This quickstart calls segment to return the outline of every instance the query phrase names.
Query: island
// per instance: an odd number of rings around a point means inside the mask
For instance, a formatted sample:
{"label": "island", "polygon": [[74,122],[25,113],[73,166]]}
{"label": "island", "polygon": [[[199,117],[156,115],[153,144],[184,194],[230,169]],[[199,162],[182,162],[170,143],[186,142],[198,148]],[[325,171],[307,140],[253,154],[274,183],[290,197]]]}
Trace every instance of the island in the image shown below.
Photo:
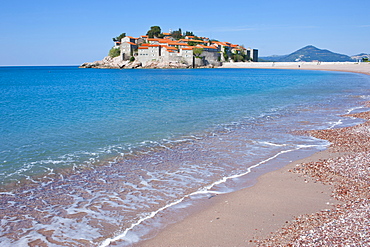
{"label": "island", "polygon": [[258,62],[258,49],[246,48],[243,45],[233,44],[229,42],[223,42],[205,37],[196,36],[193,32],[187,31],[183,33],[181,29],[174,31],[171,30],[167,33],[162,33],[160,26],[152,26],[145,36],[143,35],[137,38],[128,36],[124,33],[113,39],[114,45],[109,52],[109,55],[100,61],[82,64],[79,68],[175,68],[202,68],[206,67],[210,68],[222,66],[222,63],[231,61],[238,62],[244,62],[249,61]]}

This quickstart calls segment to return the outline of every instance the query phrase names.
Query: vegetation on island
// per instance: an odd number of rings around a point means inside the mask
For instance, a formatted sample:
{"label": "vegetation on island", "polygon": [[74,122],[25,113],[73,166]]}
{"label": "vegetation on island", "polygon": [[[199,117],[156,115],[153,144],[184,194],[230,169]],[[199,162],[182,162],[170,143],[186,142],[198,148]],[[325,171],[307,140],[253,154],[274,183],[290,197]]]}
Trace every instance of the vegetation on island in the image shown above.
{"label": "vegetation on island", "polygon": [[114,38],[113,39],[114,42],[120,42],[122,38],[126,37],[126,33],[123,33],[118,36]]}
{"label": "vegetation on island", "polygon": [[201,58],[201,56],[200,56],[202,53],[204,49],[202,48],[194,48],[193,51],[194,56],[197,58]]}
{"label": "vegetation on island", "polygon": [[[147,32],[146,34],[148,37],[149,38],[163,38],[164,36],[159,26],[152,26]],[[187,36],[195,36],[193,32],[189,31],[187,31],[183,33],[182,32],[181,28],[178,28],[180,29],[172,32],[171,31],[171,35],[175,40],[183,39]],[[113,38],[112,38],[114,42],[120,42],[122,38],[126,37],[126,33],[123,33],[118,36]],[[201,38],[195,37],[196,40],[201,40]],[[198,44],[194,42],[194,45]]]}
{"label": "vegetation on island", "polygon": [[[180,29],[170,32],[170,36],[174,38],[176,40],[185,39],[186,36],[194,36],[194,40],[202,40],[202,39],[194,35],[195,34],[191,31],[187,31],[183,33],[181,28],[178,28]],[[152,26],[147,32],[148,39],[149,38],[162,38],[165,36],[163,32],[162,34],[161,28],[158,26]],[[189,42],[189,45],[193,45],[194,46],[198,44],[199,43],[193,42]]]}
{"label": "vegetation on island", "polygon": [[162,38],[163,36],[162,31],[161,33],[161,28],[158,26],[152,26],[149,31],[148,31],[146,35],[149,37],[147,38],[153,38],[157,37],[158,38]]}
{"label": "vegetation on island", "polygon": [[120,54],[120,49],[118,48],[112,47],[114,48],[111,48],[108,55],[113,58],[116,57],[118,57]]}
{"label": "vegetation on island", "polygon": [[180,30],[174,31],[172,32],[171,35],[174,39],[178,40],[184,38],[184,36],[183,36],[181,28],[178,29]]}

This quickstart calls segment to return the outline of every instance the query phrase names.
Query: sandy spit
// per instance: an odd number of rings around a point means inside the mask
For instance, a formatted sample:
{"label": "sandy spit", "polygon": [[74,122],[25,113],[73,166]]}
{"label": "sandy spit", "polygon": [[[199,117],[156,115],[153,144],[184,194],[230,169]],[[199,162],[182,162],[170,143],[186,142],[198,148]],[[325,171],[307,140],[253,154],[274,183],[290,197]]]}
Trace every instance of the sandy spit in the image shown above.
{"label": "sandy spit", "polygon": [[220,68],[247,68],[270,69],[285,69],[308,70],[316,70],[337,71],[350,72],[361,73],[370,75],[370,63],[340,62],[238,62],[236,63],[224,63]]}

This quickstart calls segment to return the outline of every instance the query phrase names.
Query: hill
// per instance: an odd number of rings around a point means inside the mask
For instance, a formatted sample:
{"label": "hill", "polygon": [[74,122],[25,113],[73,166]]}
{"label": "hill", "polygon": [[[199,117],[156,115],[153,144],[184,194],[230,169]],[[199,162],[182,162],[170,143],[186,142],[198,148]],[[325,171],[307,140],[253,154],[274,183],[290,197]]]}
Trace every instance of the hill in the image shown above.
{"label": "hill", "polygon": [[364,59],[368,58],[366,59],[369,59],[370,58],[370,54],[362,53],[357,55],[351,56],[352,59],[358,61]]}
{"label": "hill", "polygon": [[330,62],[340,62],[353,61],[353,59],[349,56],[332,52],[331,51],[317,48],[311,45],[309,45],[294,52],[288,55],[276,56],[261,57],[262,59],[267,61],[282,62],[293,62],[302,61],[309,62],[313,61]]}

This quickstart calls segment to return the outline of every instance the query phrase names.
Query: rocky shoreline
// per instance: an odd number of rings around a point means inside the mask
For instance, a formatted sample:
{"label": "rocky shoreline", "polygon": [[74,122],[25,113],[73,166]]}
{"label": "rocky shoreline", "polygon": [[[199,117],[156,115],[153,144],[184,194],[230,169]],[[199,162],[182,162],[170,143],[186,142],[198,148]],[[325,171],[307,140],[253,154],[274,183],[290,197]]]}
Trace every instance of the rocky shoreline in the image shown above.
{"label": "rocky shoreline", "polygon": [[[193,68],[193,66],[191,65],[186,64],[178,62],[165,62],[153,61],[144,65],[140,62],[136,60],[132,62],[128,60],[124,61],[121,58],[117,57],[113,58],[109,56],[108,56],[103,59],[99,61],[83,63],[79,68],[85,68],[108,69],[125,69],[148,68],[154,68],[152,69],[159,68]],[[213,68],[216,66],[212,65],[208,65],[204,66],[196,66],[196,68]]]}

